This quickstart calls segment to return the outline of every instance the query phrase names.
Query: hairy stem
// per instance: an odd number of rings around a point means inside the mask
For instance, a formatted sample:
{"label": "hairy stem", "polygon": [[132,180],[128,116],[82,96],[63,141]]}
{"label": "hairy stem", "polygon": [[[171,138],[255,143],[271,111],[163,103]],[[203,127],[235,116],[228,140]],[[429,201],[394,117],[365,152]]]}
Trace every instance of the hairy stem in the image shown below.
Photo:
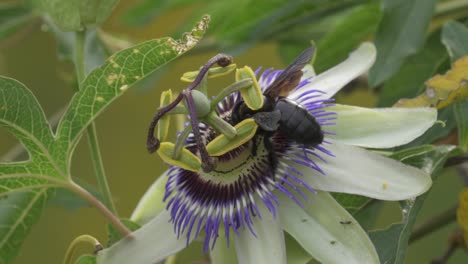
{"label": "hairy stem", "polygon": [[90,193],[79,185],[73,182],[69,182],[66,187],[84,199],[101,212],[101,213],[124,237],[130,236],[131,232],[127,227],[120,222],[119,218],[115,215],[102,203],[95,197]]}
{"label": "hairy stem", "polygon": [[[105,204],[114,214],[118,214],[116,208],[113,202],[112,196],[107,180],[100,151],[99,146],[96,129],[94,122],[88,126],[87,130],[87,134],[91,157],[94,169],[95,175],[97,179],[99,189]],[[85,77],[85,57],[84,53],[85,49],[86,30],[76,31],[75,56],[75,65],[76,73],[79,85],[79,89],[81,89],[82,82]]]}
{"label": "hairy stem", "polygon": [[446,225],[451,223],[456,220],[456,213],[458,205],[452,207],[433,217],[428,221],[416,227],[410,237],[409,243],[416,241],[425,236]]}
{"label": "hairy stem", "polygon": [[65,256],[63,263],[64,264],[73,264],[73,256],[76,249],[78,243],[85,243],[92,244],[95,249],[95,250],[100,247],[102,247],[99,241],[95,238],[89,235],[81,235],[73,240],[67,250]]}

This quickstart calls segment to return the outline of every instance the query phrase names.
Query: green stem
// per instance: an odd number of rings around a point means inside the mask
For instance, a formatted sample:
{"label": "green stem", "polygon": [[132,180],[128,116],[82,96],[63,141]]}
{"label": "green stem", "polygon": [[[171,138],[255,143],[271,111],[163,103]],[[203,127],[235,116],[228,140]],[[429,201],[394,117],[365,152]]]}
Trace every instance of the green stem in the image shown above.
{"label": "green stem", "polygon": [[451,223],[456,220],[456,212],[459,205],[456,205],[444,211],[438,215],[432,218],[428,221],[416,227],[410,237],[409,243],[416,241],[425,236],[446,225]]}
{"label": "green stem", "polygon": [[71,182],[67,183],[65,187],[69,189],[87,201],[93,206],[101,212],[106,219],[125,237],[131,236],[131,231],[124,225],[120,221],[118,217],[112,212],[102,203],[95,197],[90,193],[79,185],[71,181]]}
{"label": "green stem", "polygon": [[89,235],[81,235],[73,240],[66,252],[65,257],[63,263],[66,264],[73,264],[73,261],[72,263],[74,253],[76,250],[77,244],[82,242],[86,243],[91,244],[96,248],[100,247],[101,245],[97,239]]}
{"label": "green stem", "polygon": [[81,82],[84,80],[85,76],[85,48],[86,34],[86,30],[84,29],[76,32],[75,37],[75,56],[74,60],[76,75],[79,85],[79,90],[81,87]]}
{"label": "green stem", "polygon": [[[96,178],[97,178],[98,186],[103,199],[104,204],[115,214],[117,214],[116,208],[113,202],[112,196],[107,180],[100,151],[99,146],[95,124],[91,123],[87,129],[87,134],[90,151]],[[75,63],[76,73],[80,90],[83,81],[85,77],[85,57],[84,53],[85,49],[86,30],[76,31],[75,56]]]}

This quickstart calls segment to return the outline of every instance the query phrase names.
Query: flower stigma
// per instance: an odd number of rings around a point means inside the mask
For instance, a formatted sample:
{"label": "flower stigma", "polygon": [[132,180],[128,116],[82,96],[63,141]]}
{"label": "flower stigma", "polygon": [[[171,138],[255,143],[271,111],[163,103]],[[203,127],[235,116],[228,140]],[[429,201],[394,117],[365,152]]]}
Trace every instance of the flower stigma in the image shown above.
{"label": "flower stigma", "polygon": [[[204,252],[214,247],[221,228],[229,246],[230,229],[237,235],[241,230],[248,229],[252,235],[256,236],[253,220],[255,217],[262,218],[258,205],[259,202],[263,203],[271,214],[276,218],[279,202],[273,190],[278,190],[296,202],[299,206],[303,207],[303,200],[308,201],[307,194],[302,191],[303,187],[311,192],[315,191],[301,179],[305,176],[293,166],[299,164],[313,169],[321,174],[325,174],[313,159],[318,159],[324,162],[333,155],[325,146],[332,143],[324,139],[318,145],[302,144],[290,138],[290,134],[280,130],[268,131],[259,128],[254,137],[247,142],[217,157],[216,167],[211,172],[186,170],[176,166],[170,166],[164,200],[170,213],[175,232],[178,237],[185,236],[187,244],[203,231],[205,233]],[[289,99],[299,108],[305,109],[315,120],[325,135],[334,134],[322,130],[327,126],[334,125],[336,113],[325,110],[327,106],[333,105],[333,99],[317,99],[323,92],[316,90],[302,89],[313,78],[307,71],[302,79],[289,94],[295,95],[295,100]],[[233,115],[238,104],[242,103],[243,99],[240,92],[233,92],[218,103],[216,111],[223,120],[234,126]],[[255,73],[259,78],[258,82],[263,93],[284,71],[267,69],[260,76],[260,68]],[[207,124],[200,123],[199,128],[202,141],[205,146],[220,134]],[[196,140],[192,132],[186,140],[185,147],[196,155],[200,155]],[[306,66],[304,71],[313,70]]]}

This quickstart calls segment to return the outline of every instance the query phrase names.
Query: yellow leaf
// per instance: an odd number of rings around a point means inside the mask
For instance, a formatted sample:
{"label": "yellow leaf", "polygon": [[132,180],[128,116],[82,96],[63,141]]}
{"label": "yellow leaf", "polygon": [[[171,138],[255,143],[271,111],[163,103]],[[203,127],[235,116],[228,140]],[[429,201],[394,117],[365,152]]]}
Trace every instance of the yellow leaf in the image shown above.
{"label": "yellow leaf", "polygon": [[426,82],[426,88],[425,92],[414,98],[410,99],[401,99],[393,106],[398,107],[436,107],[439,109],[443,108],[457,101],[462,100],[468,97],[468,56],[465,56],[456,61],[452,66],[452,68],[444,75],[437,75],[433,77]]}

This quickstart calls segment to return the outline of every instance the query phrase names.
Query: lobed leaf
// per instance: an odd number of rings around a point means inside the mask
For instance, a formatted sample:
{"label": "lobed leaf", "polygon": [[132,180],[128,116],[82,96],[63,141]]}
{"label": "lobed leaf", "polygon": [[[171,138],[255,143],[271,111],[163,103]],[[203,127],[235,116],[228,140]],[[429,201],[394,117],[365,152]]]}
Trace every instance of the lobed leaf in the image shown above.
{"label": "lobed leaf", "polygon": [[50,194],[54,191],[52,190],[43,188],[39,188],[25,192],[19,192],[10,194],[7,196],[0,196],[0,264],[5,264],[9,263],[19,254],[21,247],[23,241],[29,233],[32,227],[38,220]]}
{"label": "lobed leaf", "polygon": [[0,77],[0,127],[3,127],[17,137],[26,148],[31,158],[33,159],[40,156],[50,156],[49,149],[53,141],[52,133],[43,111],[33,94],[22,84],[16,80],[4,77]]}
{"label": "lobed leaf", "polygon": [[59,124],[57,134],[53,135],[42,109],[34,96],[24,85],[15,80],[0,76],[0,125],[17,137],[28,151],[30,159],[26,161],[13,163],[0,163],[0,222],[0,264],[9,263],[18,253],[22,243],[33,225],[39,218],[42,210],[54,190],[52,187],[64,186],[70,181],[69,168],[72,151],[85,128],[93,120],[114,100],[124,93],[128,87],[144,77],[154,70],[182,54],[194,46],[203,35],[210,18],[206,17],[189,33],[185,34],[182,40],[167,38],[149,41],[118,53],[113,56],[102,66],[92,71],[88,77],[82,82],[83,88],[72,99],[70,106]]}
{"label": "lobed leaf", "polygon": [[[52,158],[49,151],[54,139],[43,112],[36,99],[24,85],[10,78],[0,77],[0,126],[5,128],[19,139],[27,149],[30,157],[28,161],[13,163],[0,163],[0,264],[9,263],[19,252],[23,241],[31,229],[33,224],[37,222],[49,196],[53,191],[48,188],[57,186],[56,181],[63,178]],[[43,178],[46,174],[48,179]]]}

